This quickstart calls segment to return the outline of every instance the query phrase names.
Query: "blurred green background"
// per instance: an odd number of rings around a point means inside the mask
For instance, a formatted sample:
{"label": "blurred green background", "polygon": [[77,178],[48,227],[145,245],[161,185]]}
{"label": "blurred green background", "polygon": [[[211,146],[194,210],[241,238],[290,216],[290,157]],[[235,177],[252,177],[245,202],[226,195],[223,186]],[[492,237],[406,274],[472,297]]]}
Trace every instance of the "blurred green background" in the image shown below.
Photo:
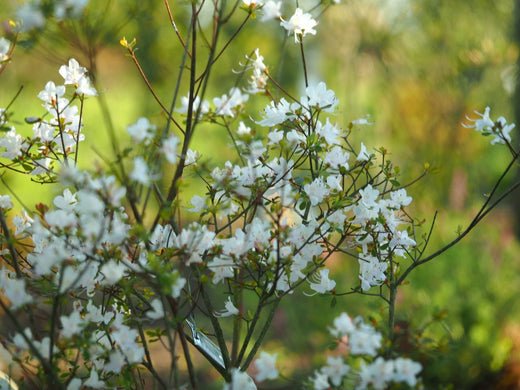
{"label": "blurred green background", "polygon": [[[408,192],[414,197],[414,213],[430,222],[436,209],[439,215],[430,248],[438,247],[456,237],[458,227],[467,225],[509,159],[507,151],[459,125],[476,110],[482,112],[488,104],[495,118],[502,115],[514,122],[517,76],[518,38],[515,28],[520,22],[513,0],[385,0],[343,0],[341,4],[326,11],[319,19],[318,34],[305,40],[309,72],[313,81],[324,80],[336,93],[341,103],[335,119],[342,126],[369,113],[373,125],[353,134],[354,142],[390,149],[392,159],[401,166],[405,183],[420,174],[426,161],[436,169]],[[441,257],[415,271],[398,296],[397,320],[402,331],[401,353],[420,361],[424,368],[423,377],[426,388],[481,389],[520,389],[520,261],[515,206],[520,203],[516,193],[466,239]],[[85,20],[49,26],[46,30],[20,42],[12,62],[0,77],[0,108],[8,103],[21,84],[25,88],[13,107],[19,132],[29,135],[31,127],[23,123],[24,116],[37,116],[43,111],[36,96],[48,80],[61,81],[56,69],[72,56],[93,70],[110,111],[121,145],[131,144],[124,128],[144,115],[162,127],[164,118],[119,42],[120,37],[137,38],[138,56],[148,77],[165,103],[170,103],[182,55],[161,1],[91,0]],[[275,318],[266,350],[279,352],[281,372],[288,377],[308,376],[313,368],[324,362],[322,350],[328,343],[327,327],[340,312],[371,317],[379,325],[384,317],[381,302],[369,297],[351,296],[339,297],[333,308],[329,298],[303,296],[301,292],[287,298]],[[208,96],[220,96],[234,85],[243,57],[259,47],[273,76],[295,94],[302,92],[301,63],[298,48],[276,22],[261,23],[257,18],[250,23],[215,69]],[[82,146],[81,166],[88,167],[102,164],[96,154],[110,155],[107,130],[97,99],[89,99],[86,104],[85,125],[86,140]],[[235,157],[224,129],[206,124],[200,127],[193,147],[201,152],[203,160],[221,163]],[[51,199],[48,188],[31,182],[28,177],[4,176],[28,206]],[[338,257],[331,261],[333,276],[346,292],[356,284],[357,263]],[[185,31],[188,18],[186,2],[175,2],[174,12],[180,31]],[[222,42],[231,36],[246,14],[240,11],[223,29]],[[0,15],[2,23],[12,16],[18,2],[3,0]],[[267,99],[254,96],[253,105],[259,114]],[[284,6],[292,10],[295,2],[287,1]],[[95,56],[84,54],[95,47]],[[190,187],[188,193],[195,193],[198,187]]]}

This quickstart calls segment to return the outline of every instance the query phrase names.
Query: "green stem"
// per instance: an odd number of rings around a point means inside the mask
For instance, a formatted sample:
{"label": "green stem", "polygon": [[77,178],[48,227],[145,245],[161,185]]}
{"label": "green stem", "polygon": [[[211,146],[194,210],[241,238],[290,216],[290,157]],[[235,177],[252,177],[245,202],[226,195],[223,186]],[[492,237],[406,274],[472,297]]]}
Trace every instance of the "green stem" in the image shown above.
{"label": "green stem", "polygon": [[393,353],[394,349],[395,337],[395,307],[397,292],[397,286],[392,283],[389,288],[388,307],[388,331],[389,347],[387,353],[387,357],[391,357]]}
{"label": "green stem", "polygon": [[273,305],[269,314],[265,322],[256,341],[241,367],[241,371],[246,371],[249,366],[254,358],[258,350],[262,344],[265,338],[266,334],[270,327],[275,313],[278,306],[280,300],[276,300]]}

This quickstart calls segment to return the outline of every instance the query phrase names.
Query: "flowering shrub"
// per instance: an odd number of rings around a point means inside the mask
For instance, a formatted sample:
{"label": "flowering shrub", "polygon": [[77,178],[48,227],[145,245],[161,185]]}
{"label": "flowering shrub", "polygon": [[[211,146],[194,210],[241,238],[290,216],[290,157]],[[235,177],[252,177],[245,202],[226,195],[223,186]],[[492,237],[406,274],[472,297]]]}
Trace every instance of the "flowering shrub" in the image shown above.
{"label": "flowering shrub", "polygon": [[[516,186],[499,193],[500,184],[519,156],[509,137],[514,126],[503,118],[491,120],[489,108],[465,125],[493,138],[491,144],[505,144],[513,158],[469,226],[448,245],[426,255],[431,230],[421,236],[418,220],[408,211],[413,199],[386,149],[353,144],[351,134],[369,123],[368,118],[352,119],[345,129],[334,124],[339,100],[325,82],[309,83],[304,43],[320,33],[317,15],[338,1],[319,1],[308,9],[282,6],[282,1],[243,1],[228,10],[224,2],[190,2],[191,17],[181,34],[167,1],[165,7],[183,50],[183,64],[176,87],[185,94],[168,109],[157,95],[137,59],[137,41],[120,40],[163,113],[165,123],[159,124],[142,117],[127,128],[133,144],[124,150],[112,134],[114,158],[100,169],[80,170],[76,165],[82,153],[80,142],[90,135],[83,114],[101,90],[88,70],[73,58],[59,68],[60,82],[49,81],[37,95],[43,103],[43,112],[24,119],[32,128],[32,136],[21,136],[13,119],[16,96],[0,113],[2,167],[61,188],[53,202],[13,216],[11,196],[0,195],[1,256],[0,287],[5,297],[0,304],[15,331],[2,338],[0,352],[39,386],[72,389],[140,386],[145,371],[151,384],[161,388],[197,387],[197,374],[188,344],[192,344],[223,378],[226,389],[254,389],[257,383],[278,379],[277,355],[261,349],[280,301],[299,290],[307,295],[365,294],[380,297],[387,307],[388,327],[379,330],[360,318],[351,319],[345,312],[335,319],[329,333],[341,354],[329,355],[324,366],[315,371],[304,385],[316,389],[340,388],[383,389],[393,384],[420,387],[421,364],[396,352],[394,329],[397,290],[417,266],[427,263],[461,240]],[[300,97],[284,89],[283,80],[275,80],[258,48],[242,59],[239,80],[222,95],[211,99],[206,95],[212,69],[234,39],[257,16],[260,23],[280,23],[301,55],[305,89]],[[55,1],[49,9],[34,1],[20,7],[11,40],[0,38],[0,71],[17,60],[13,53],[18,36],[65,18],[81,18],[87,1]],[[220,166],[205,160],[192,146],[193,135],[201,124],[227,128],[236,156]],[[357,284],[340,288],[327,269],[327,260],[337,252],[354,261],[359,270]],[[171,376],[157,372],[150,350],[151,343],[163,343],[170,354]],[[182,207],[184,176],[198,175],[206,191],[191,197],[189,208]],[[242,13],[244,20],[228,42],[219,43],[219,31],[234,13]],[[259,114],[249,109],[249,97],[255,94],[266,96],[265,109]],[[213,26],[205,27],[198,23],[202,7],[213,12]],[[203,35],[209,51],[198,47],[199,36]],[[184,361],[188,379],[178,376],[184,368]]]}

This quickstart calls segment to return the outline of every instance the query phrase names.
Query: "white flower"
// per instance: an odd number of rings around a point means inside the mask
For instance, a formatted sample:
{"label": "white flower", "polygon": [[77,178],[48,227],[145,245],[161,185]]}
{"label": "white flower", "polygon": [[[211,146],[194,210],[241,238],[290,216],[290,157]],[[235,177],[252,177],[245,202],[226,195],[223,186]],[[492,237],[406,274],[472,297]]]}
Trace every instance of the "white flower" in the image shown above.
{"label": "white flower", "polygon": [[107,372],[120,373],[122,368],[126,363],[125,361],[125,357],[119,350],[115,350],[110,354],[110,358],[109,361],[105,366],[103,370]]}
{"label": "white flower", "polygon": [[313,389],[316,390],[326,390],[330,389],[330,385],[329,384],[327,375],[319,371],[316,371],[314,376],[312,378]]}
{"label": "white flower", "polygon": [[86,320],[91,322],[108,324],[114,316],[114,312],[106,311],[104,313],[101,307],[97,307],[91,302],[93,301],[88,301],[86,308],[85,322]]}
{"label": "white flower", "polygon": [[153,320],[156,320],[164,317],[164,311],[162,301],[159,299],[155,299],[150,302],[151,308],[152,310],[147,311],[146,314],[147,317]]}
{"label": "white flower", "polygon": [[127,131],[131,136],[134,141],[139,142],[147,141],[154,137],[156,128],[153,124],[151,124],[147,118],[141,116],[134,124],[127,126]]}
{"label": "white flower", "polygon": [[484,113],[475,112],[480,118],[475,120],[468,118],[474,124],[467,125],[463,124],[464,127],[469,128],[474,128],[478,132],[486,136],[493,135],[493,139],[491,140],[491,144],[503,144],[511,142],[510,132],[515,128],[515,124],[507,124],[505,117],[500,117],[494,122],[490,117],[490,108],[486,106]]}
{"label": "white flower", "polygon": [[77,87],[75,92],[80,95],[91,96],[97,96],[97,92],[91,81],[88,77],[84,76],[79,79],[77,83]]}
{"label": "white flower", "polygon": [[317,178],[311,183],[305,185],[304,190],[310,200],[311,206],[315,206],[322,202],[325,197],[329,194],[329,190],[325,184],[322,178]]}
{"label": "white flower", "polygon": [[105,209],[105,205],[103,201],[96,193],[83,189],[76,193],[78,200],[75,208],[78,213],[82,215],[93,215],[99,217],[103,213]]}
{"label": "white flower", "polygon": [[[14,345],[16,348],[24,350],[29,349],[29,346],[27,342],[25,337],[21,334],[20,333],[16,333],[12,340]],[[34,341],[33,335],[31,329],[27,327],[27,328],[24,329],[23,333],[30,341]]]}
{"label": "white flower", "polygon": [[332,175],[328,177],[327,178],[326,183],[327,181],[327,186],[333,191],[341,191],[342,189],[342,177],[339,175]]}
{"label": "white flower", "polygon": [[371,356],[377,356],[377,350],[381,347],[382,343],[382,336],[379,332],[375,331],[373,327],[364,323],[359,321],[355,330],[350,333],[349,337],[349,341],[350,353],[353,355],[358,355],[365,354]]}
{"label": "white flower", "polygon": [[12,208],[13,206],[11,199],[9,195],[0,195],[0,210],[7,210]]}
{"label": "white flower", "polygon": [[174,164],[177,162],[177,150],[179,142],[179,140],[177,136],[171,135],[170,137],[164,140],[161,149],[166,159],[169,163]]}
{"label": "white flower", "polygon": [[289,119],[292,119],[296,117],[292,113],[290,105],[283,97],[278,103],[273,101],[265,108],[263,118],[261,121],[257,122],[260,125],[266,127],[272,127],[282,123]]}
{"label": "white flower", "polygon": [[359,259],[360,270],[359,273],[359,277],[361,281],[361,287],[364,292],[369,289],[373,286],[378,286],[382,284],[386,279],[385,272],[389,264],[385,262],[381,262],[376,258],[368,255]]}
{"label": "white flower", "polygon": [[40,99],[46,103],[51,103],[56,101],[60,98],[63,97],[66,91],[65,86],[62,85],[56,86],[54,82],[50,81],[46,83],[46,84],[43,90],[39,92],[38,97]]}
{"label": "white flower", "polygon": [[138,344],[135,340],[137,339],[139,334],[137,330],[131,328],[123,324],[118,324],[116,317],[116,322],[113,324],[117,329],[111,333],[111,337],[114,342],[118,345],[121,351],[130,364],[137,363],[141,362],[144,356],[144,350],[142,346]]}
{"label": "white flower", "polygon": [[[209,104],[208,102],[204,100],[201,105],[200,97],[196,96],[193,100],[192,108],[192,112],[194,113],[198,110],[200,109],[201,114],[205,114],[205,113],[209,112]],[[188,113],[189,103],[189,96],[183,96],[185,97],[181,97],[181,107],[176,109],[176,112],[178,112],[182,114],[186,114]]]}
{"label": "white flower", "polygon": [[24,142],[22,136],[17,133],[13,127],[9,132],[5,133],[4,137],[0,137],[0,148],[5,148],[5,152],[1,156],[6,158],[12,160],[22,155],[22,152],[24,148]]}
{"label": "white flower", "polygon": [[57,19],[60,20],[64,19],[66,16],[75,17],[79,17],[90,0],[62,0],[61,2],[57,2],[55,6],[54,14]]}
{"label": "white flower", "polygon": [[[287,140],[291,145],[292,146],[297,145],[301,146],[306,144],[306,139],[307,141],[306,135],[301,132],[300,132],[295,129],[293,129],[286,134],[286,138]],[[298,150],[300,151],[302,150],[299,146]]]}
{"label": "white flower", "polygon": [[191,198],[190,203],[194,206],[190,209],[187,210],[190,212],[195,213],[199,213],[206,208],[206,200],[205,198],[198,195],[195,195]]}
{"label": "white flower", "polygon": [[334,319],[333,324],[333,328],[329,328],[330,333],[335,337],[340,338],[349,334],[355,330],[355,326],[353,322],[350,317],[347,313],[344,312]]}
{"label": "white flower", "polygon": [[214,315],[218,317],[227,317],[239,314],[239,310],[235,307],[229,296],[225,304],[225,309],[219,312],[215,312]]}
{"label": "white flower", "polygon": [[277,130],[275,129],[268,133],[269,145],[277,145],[282,141],[284,134],[285,133],[281,130]]}
{"label": "white flower", "polygon": [[198,152],[188,148],[185,160],[185,164],[186,166],[194,164],[196,164],[196,163],[200,156]]}
{"label": "white flower", "polygon": [[81,379],[77,378],[73,378],[68,384],[66,389],[69,390],[80,390],[82,385],[82,383]]}
{"label": "white flower", "polygon": [[360,202],[361,203],[368,208],[379,208],[379,206],[377,202],[377,200],[379,196],[379,192],[378,190],[373,188],[371,184],[369,184],[363,189],[359,189],[359,193],[361,197]]}
{"label": "white flower", "polygon": [[216,258],[208,263],[208,267],[213,273],[213,277],[212,282],[217,285],[221,281],[226,278],[230,278],[234,276],[234,272],[233,268],[234,264],[232,260],[228,259]]}
{"label": "white flower", "polygon": [[416,244],[415,240],[414,240],[408,236],[408,232],[405,230],[401,231],[395,231],[393,236],[389,243],[389,248],[393,250],[395,256],[404,257],[406,253],[406,248],[415,246]]}
{"label": "white flower", "polygon": [[282,2],[280,1],[276,1],[268,0],[264,5],[261,10],[262,14],[260,21],[264,22],[269,20],[278,19],[281,17],[281,10]]}
{"label": "white flower", "polygon": [[62,65],[59,69],[59,73],[64,79],[64,84],[78,84],[81,78],[85,76],[87,71],[85,67],[80,66],[76,59],[69,59],[68,65]]}
{"label": "white flower", "polygon": [[259,357],[255,361],[255,366],[257,373],[255,376],[256,381],[261,382],[267,379],[275,379],[278,377],[279,373],[275,366],[276,364],[277,354],[270,354],[266,352],[262,351]]}
{"label": "white flower", "polygon": [[257,388],[252,378],[245,372],[241,371],[237,368],[232,368],[231,373],[231,383],[224,384],[223,390],[256,390]]}
{"label": "white flower", "polygon": [[352,125],[372,125],[373,123],[369,121],[370,116],[368,115],[364,116],[366,117],[359,118],[352,121],[351,120]]}
{"label": "white flower", "polygon": [[[33,221],[33,220],[25,210],[22,210],[22,215],[18,215],[13,218],[13,224],[15,227],[15,234],[19,234],[23,232],[26,232],[28,228],[32,225]],[[2,203],[0,198],[0,204]],[[2,207],[1,205],[0,208]]]}
{"label": "white flower", "polygon": [[174,298],[179,298],[180,295],[183,289],[187,282],[185,278],[179,276],[174,283],[171,288],[171,296]]}
{"label": "white flower", "polygon": [[406,191],[404,188],[396,191],[391,192],[390,196],[391,198],[391,207],[397,207],[395,208],[405,207],[409,205],[412,201],[412,197],[408,196]]}
{"label": "white flower", "polygon": [[306,94],[308,98],[308,103],[310,107],[317,106],[322,109],[326,112],[332,112],[337,104],[338,103],[333,90],[328,90],[326,85],[323,81],[314,86],[310,86],[306,88]]}
{"label": "white flower", "polygon": [[323,294],[334,289],[337,283],[333,280],[329,279],[329,269],[322,269],[316,275],[316,272],[310,280],[314,280],[315,281],[310,283],[310,288],[318,293]]}
{"label": "white flower", "polygon": [[0,126],[2,127],[6,125],[7,123],[6,110],[4,108],[0,108]]}
{"label": "white flower", "polygon": [[100,272],[105,276],[104,282],[105,284],[112,285],[116,283],[121,279],[122,279],[127,269],[127,267],[123,264],[114,260],[110,260],[110,261],[106,263],[101,267]]}
{"label": "white flower", "polygon": [[60,320],[62,324],[62,328],[63,328],[61,333],[64,338],[69,338],[76,334],[79,334],[82,330],[85,321],[81,317],[79,311],[75,310],[68,316],[60,316]]}
{"label": "white flower", "polygon": [[248,135],[251,133],[251,128],[245,125],[244,122],[240,121],[239,124],[237,131],[237,134],[241,136]]}
{"label": "white flower", "polygon": [[395,371],[393,377],[393,381],[398,382],[405,382],[408,386],[413,387],[417,384],[417,375],[422,369],[421,364],[406,358],[398,358],[393,361]]}
{"label": "white flower", "polygon": [[360,389],[366,389],[370,384],[374,390],[382,390],[386,388],[388,383],[391,379],[393,375],[393,365],[391,361],[389,362],[385,361],[383,358],[379,357],[377,359],[368,365],[362,362],[361,369],[359,372],[360,382],[357,388]]}
{"label": "white flower", "polygon": [[42,158],[44,159],[39,159],[34,161],[35,165],[35,168],[31,171],[31,175],[39,175],[44,174],[50,171],[50,168],[52,160],[49,158]]}
{"label": "white flower", "polygon": [[316,35],[316,30],[313,28],[318,24],[312,17],[309,13],[303,13],[302,9],[297,8],[294,13],[288,21],[282,20],[280,25],[287,30],[289,35],[293,32],[295,37],[295,42],[300,42],[300,36],[303,37],[308,34]]}
{"label": "white flower", "polygon": [[221,98],[217,97],[212,100],[216,107],[215,112],[218,115],[234,117],[235,115],[234,109],[239,106],[243,104],[248,100],[249,96],[248,94],[243,94],[239,88],[233,87],[229,92],[229,96],[225,94],[220,97]]}
{"label": "white flower", "polygon": [[75,206],[77,203],[76,194],[72,194],[70,190],[69,189],[65,189],[62,195],[55,197],[53,204],[60,209],[66,211],[70,212],[74,210]]}
{"label": "white flower", "polygon": [[497,144],[505,144],[506,142],[511,143],[511,137],[510,132],[515,128],[515,124],[507,124],[505,117],[499,117],[496,122],[498,129],[496,130],[494,138],[490,141],[492,145]]}
{"label": "white flower", "polygon": [[77,220],[75,214],[69,212],[64,210],[55,210],[45,213],[45,221],[52,227],[60,229],[64,229],[68,227],[75,227]]}
{"label": "white flower", "polygon": [[151,182],[153,178],[149,171],[149,169],[145,161],[142,157],[138,156],[139,157],[134,158],[134,168],[130,174],[130,178],[135,181],[147,187]]}
{"label": "white flower", "polygon": [[364,143],[361,143],[360,147],[360,151],[357,157],[357,161],[361,161],[359,162],[365,161],[369,161],[370,159],[370,155],[367,150],[366,145],[365,147]]}
{"label": "white flower", "polygon": [[474,123],[471,125],[462,125],[465,127],[469,128],[473,128],[478,132],[482,132],[486,130],[489,130],[493,128],[494,124],[493,120],[491,120],[490,115],[490,106],[486,107],[484,113],[480,113],[476,111],[475,112],[480,118],[475,120],[468,118],[466,118]]}
{"label": "white flower", "polygon": [[4,270],[0,270],[0,288],[4,291],[5,295],[11,303],[11,308],[14,310],[27,304],[32,302],[33,300],[32,296],[26,292],[26,283],[24,279],[11,278],[11,275]]}
{"label": "white flower", "polygon": [[38,122],[33,125],[33,139],[39,139],[43,142],[50,142],[54,141],[55,137],[54,134],[55,128],[52,126],[46,123],[42,122]]}
{"label": "white flower", "polygon": [[4,37],[0,37],[0,63],[9,59],[8,54],[11,46],[11,42],[5,38]]}
{"label": "white flower", "polygon": [[20,31],[25,32],[37,28],[42,28],[45,24],[45,18],[40,8],[38,3],[32,2],[27,2],[17,9],[16,14],[17,19],[20,21]]}
{"label": "white flower", "polygon": [[339,386],[342,381],[344,376],[350,371],[350,367],[345,363],[341,357],[333,357],[329,356],[327,359],[327,365],[322,368],[321,372],[326,375],[334,386]]}
{"label": "white flower", "polygon": [[159,223],[154,230],[150,238],[150,242],[152,246],[152,249],[157,250],[159,249],[171,247],[173,240],[175,235],[171,226],[172,225],[167,225],[163,226]]}
{"label": "white flower", "polygon": [[186,255],[190,255],[187,259],[187,264],[202,262],[202,254],[207,250],[213,247],[215,243],[214,239],[215,237],[215,233],[209,230],[206,225],[200,225],[196,223],[192,223],[188,228],[184,228],[173,240],[173,246],[184,251]]}
{"label": "white flower", "polygon": [[246,6],[251,8],[263,5],[263,0],[242,0],[243,4]]}
{"label": "white flower", "polygon": [[339,145],[340,141],[339,137],[340,135],[340,131],[335,125],[331,124],[328,117],[324,125],[319,120],[316,125],[316,133],[324,138],[325,142],[329,145]]}
{"label": "white flower", "polygon": [[91,388],[98,389],[102,389],[106,388],[106,386],[105,382],[99,379],[99,376],[96,370],[92,369],[89,377],[84,383],[83,385]]}
{"label": "white flower", "polygon": [[342,167],[347,170],[349,169],[348,161],[349,159],[349,153],[345,151],[341,147],[336,145],[325,155],[324,162],[332,167],[332,168],[339,169]]}

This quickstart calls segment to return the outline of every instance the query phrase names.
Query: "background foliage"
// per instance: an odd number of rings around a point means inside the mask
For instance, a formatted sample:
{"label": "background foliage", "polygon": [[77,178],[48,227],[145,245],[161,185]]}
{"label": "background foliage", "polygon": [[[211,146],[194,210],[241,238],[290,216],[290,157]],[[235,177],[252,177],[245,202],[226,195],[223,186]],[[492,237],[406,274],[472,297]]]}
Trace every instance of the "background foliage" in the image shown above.
{"label": "background foliage", "polygon": [[[410,177],[421,172],[426,161],[436,169],[422,183],[411,190],[417,212],[430,222],[435,210],[441,210],[431,248],[448,242],[469,219],[488,189],[491,178],[499,173],[505,162],[499,150],[489,148],[485,141],[460,126],[473,109],[481,110],[490,103],[493,112],[512,119],[518,49],[513,36],[514,1],[510,0],[473,0],[469,2],[442,0],[344,0],[343,4],[321,15],[318,36],[307,40],[309,69],[336,91],[344,111],[338,113],[338,123],[344,125],[354,118],[370,114],[373,125],[365,130],[374,147],[386,146]],[[519,245],[514,235],[515,218],[509,208],[497,211],[462,244],[427,266],[417,269],[399,297],[398,314],[403,350],[416,350],[416,359],[423,363],[425,387],[470,388],[514,388],[520,381],[520,309],[517,298],[520,275]],[[122,36],[137,38],[138,56],[148,77],[163,97],[170,96],[181,55],[175,51],[174,36],[163,8],[157,2],[92,0],[86,21],[65,24],[19,44],[15,54],[15,63],[0,77],[0,106],[6,105],[19,85],[25,88],[13,110],[38,113],[41,107],[34,97],[47,80],[56,78],[55,68],[73,56],[94,70],[98,84],[110,107],[117,110],[114,126],[120,137],[126,137],[125,127],[141,116],[160,118],[160,109],[155,106],[132,64],[117,43]],[[339,312],[346,310],[352,314],[371,314],[380,304],[372,298],[338,297],[335,307],[327,298],[295,295],[285,302],[277,315],[271,336],[270,348],[279,352],[284,374],[307,375],[312,366],[312,357],[325,343],[321,332]],[[252,32],[241,36],[233,54],[226,57],[218,68],[220,84],[212,86],[209,95],[226,93],[236,76],[229,69],[239,69],[239,60],[259,46],[273,74],[297,91],[300,81],[298,53],[287,43],[275,47],[269,37],[284,35],[275,22],[269,25],[253,22]],[[84,164],[90,164],[108,151],[107,131],[101,110],[92,103],[84,122],[89,124],[83,152],[93,156],[82,160]],[[224,130],[207,126],[198,133],[195,146],[204,156],[225,162],[228,141]],[[48,200],[50,196],[42,186],[6,174],[7,181],[28,205]],[[338,285],[350,286],[357,272],[338,259],[332,267]],[[7,1],[7,7],[0,7],[0,20],[5,22],[11,16],[17,2]],[[222,32],[229,36],[240,22],[237,18]],[[71,46],[62,39],[64,33],[77,37]],[[182,15],[183,7],[180,1],[176,12]]]}

